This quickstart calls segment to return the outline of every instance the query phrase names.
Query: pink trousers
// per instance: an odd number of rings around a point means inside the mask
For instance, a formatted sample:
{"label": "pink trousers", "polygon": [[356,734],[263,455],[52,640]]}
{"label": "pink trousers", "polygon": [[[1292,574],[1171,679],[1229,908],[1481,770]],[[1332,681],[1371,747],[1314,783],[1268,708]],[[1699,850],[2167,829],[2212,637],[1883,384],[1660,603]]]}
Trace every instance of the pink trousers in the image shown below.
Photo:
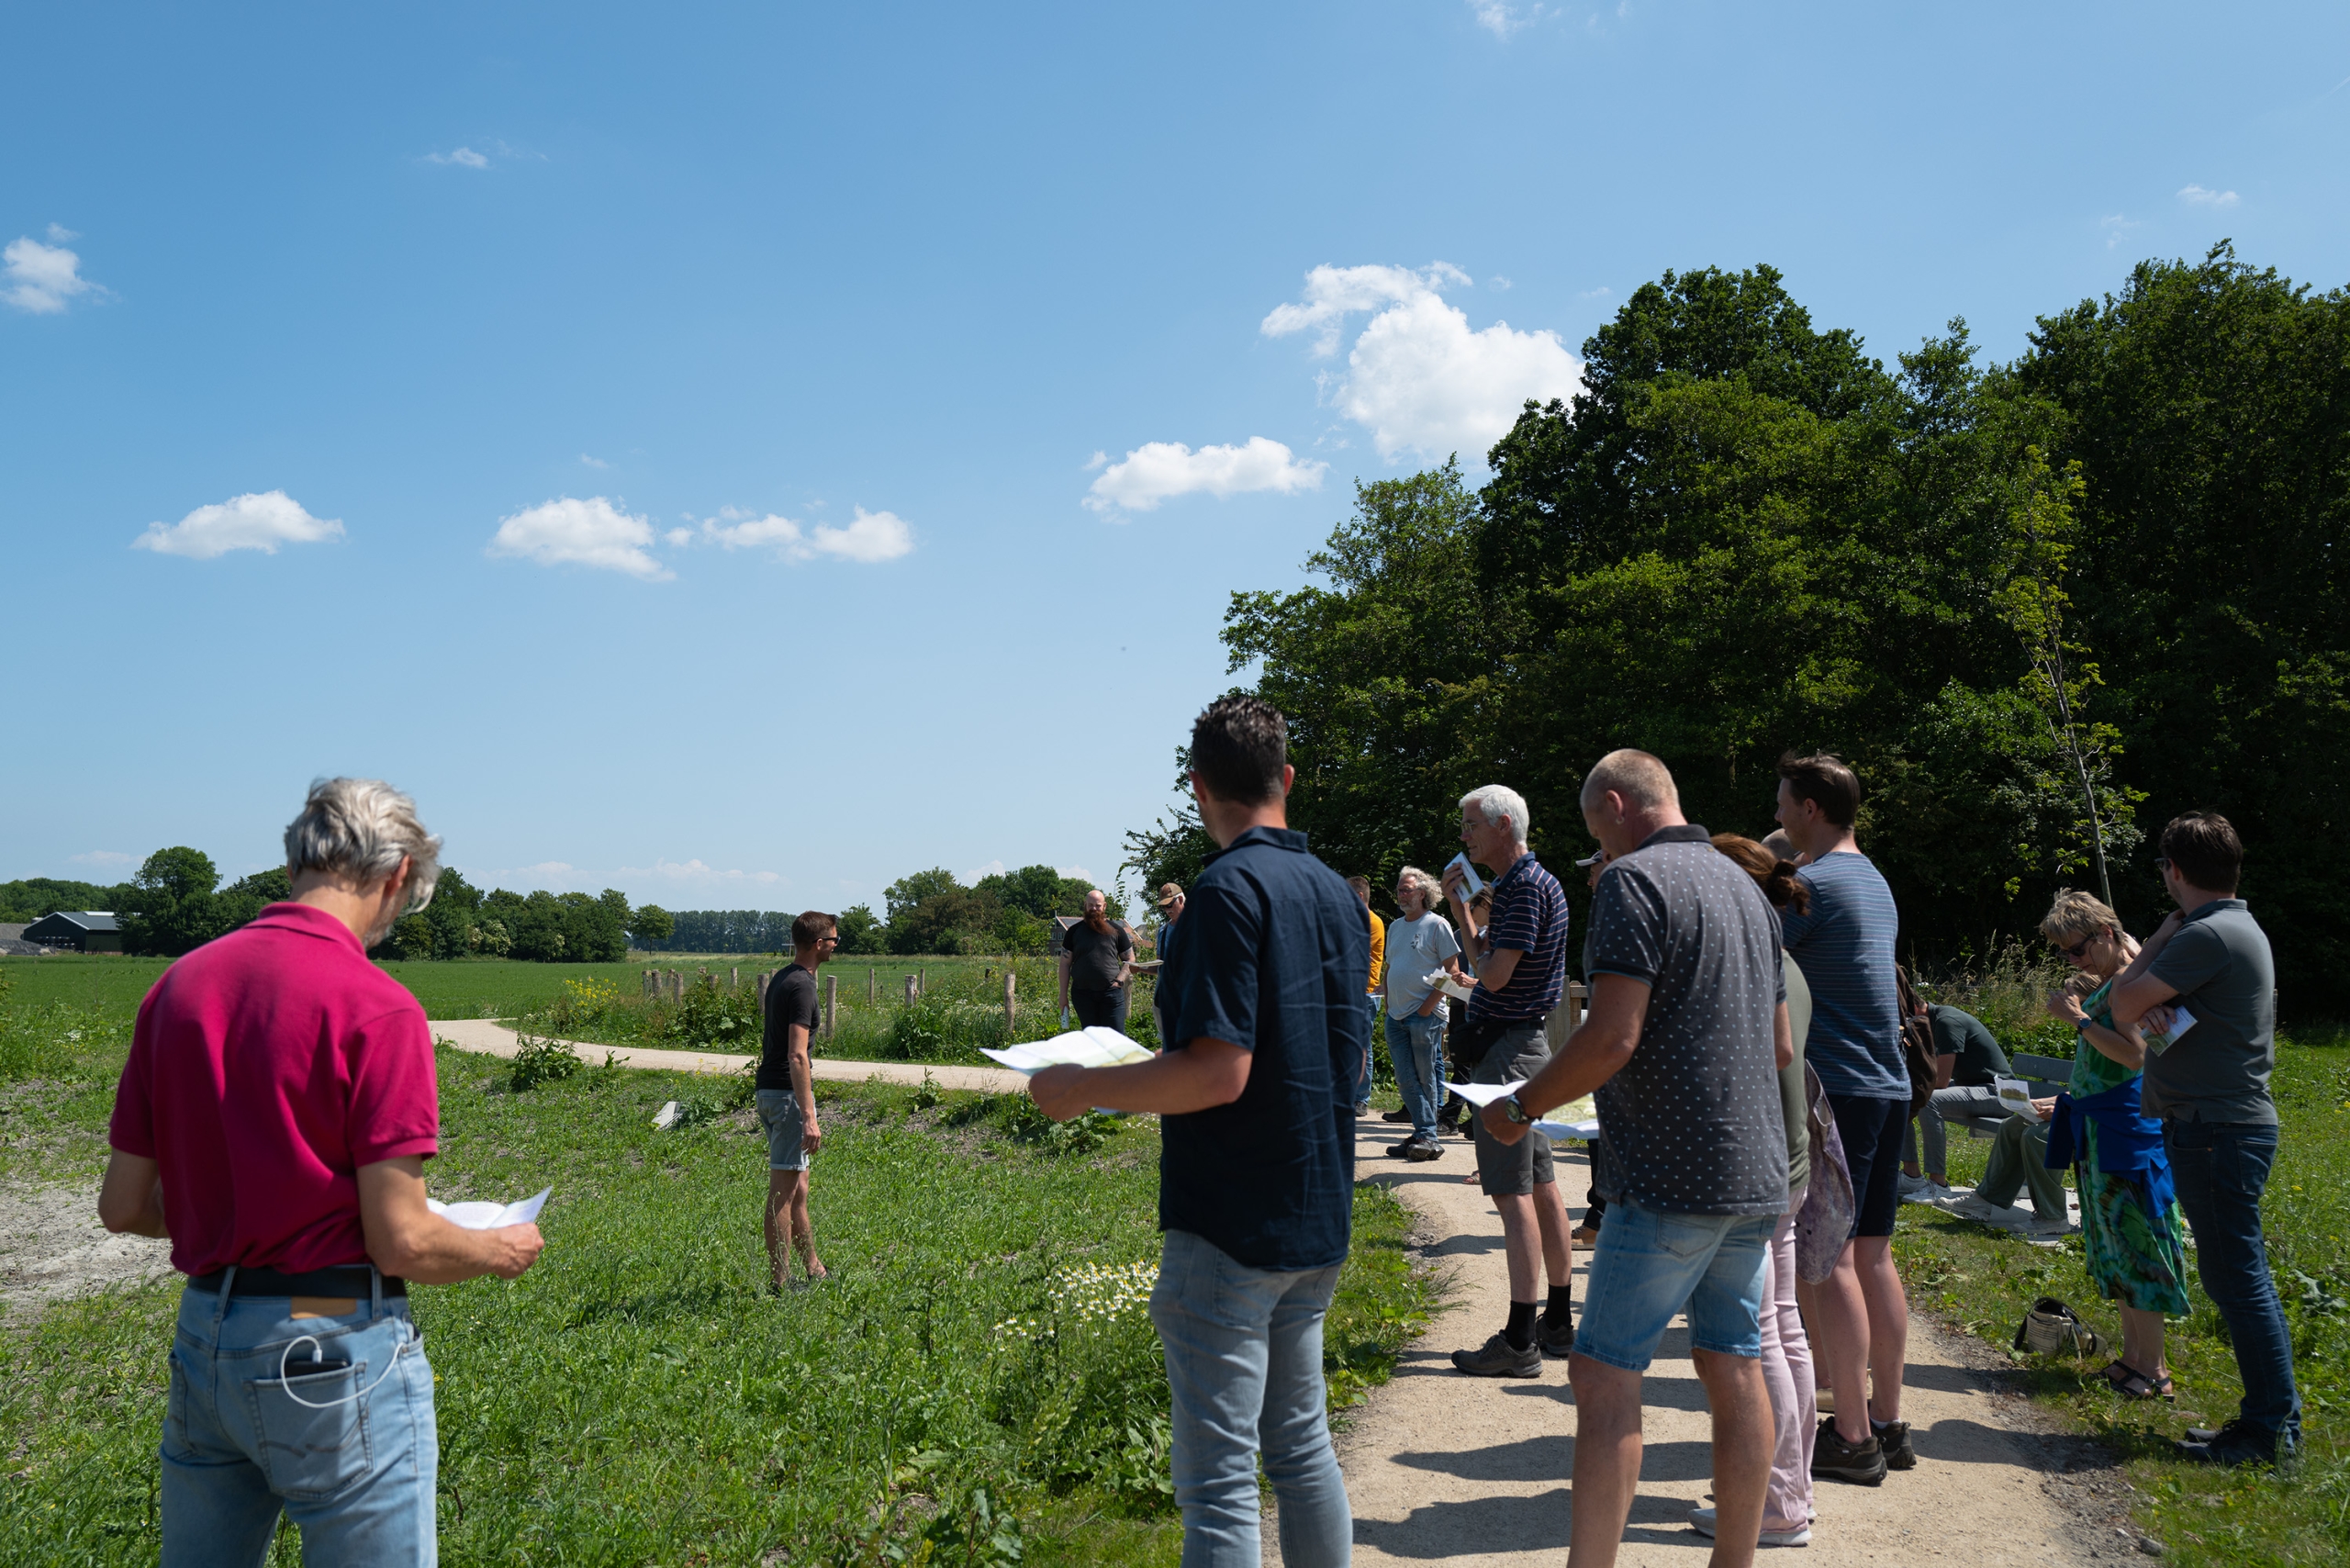
{"label": "pink trousers", "polygon": [[1803,1205],[1807,1188],[1792,1192],[1787,1211],[1780,1220],[1772,1241],[1760,1314],[1762,1370],[1774,1412],[1775,1444],[1762,1529],[1793,1529],[1807,1527],[1812,1520],[1812,1485],[1810,1472],[1818,1419],[1816,1382],[1810,1348],[1796,1304],[1796,1269],[1794,1217]]}

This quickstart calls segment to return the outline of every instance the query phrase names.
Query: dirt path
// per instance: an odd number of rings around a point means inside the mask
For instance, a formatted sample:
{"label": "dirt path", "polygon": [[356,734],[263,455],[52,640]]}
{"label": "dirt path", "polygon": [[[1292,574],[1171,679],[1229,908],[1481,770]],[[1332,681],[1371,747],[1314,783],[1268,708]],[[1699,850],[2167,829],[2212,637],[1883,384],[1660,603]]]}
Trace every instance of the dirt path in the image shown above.
{"label": "dirt path", "polygon": [[[1002,1092],[1025,1090],[1026,1077],[1006,1069],[825,1059],[819,1054],[811,1058],[811,1070],[817,1080],[859,1081],[877,1079],[894,1083],[920,1084],[927,1075],[943,1089]],[[618,1065],[640,1069],[712,1073],[734,1072],[757,1060],[755,1056],[643,1048],[624,1048],[573,1042],[582,1059],[599,1065],[609,1052]],[[519,1046],[516,1031],[492,1020],[436,1021],[430,1025],[435,1037],[469,1051],[511,1058]]]}
{"label": "dirt path", "polygon": [[[1411,1165],[1384,1157],[1402,1129],[1367,1121],[1359,1146],[1359,1174],[1387,1183],[1422,1216],[1426,1253],[1455,1275],[1452,1302],[1352,1424],[1340,1447],[1355,1518],[1357,1563],[1557,1564],[1568,1545],[1574,1416],[1563,1362],[1548,1361],[1539,1381],[1468,1379],[1450,1368],[1449,1351],[1481,1343],[1505,1317],[1507,1292],[1499,1222],[1488,1201],[1460,1178],[1474,1167],[1469,1144],[1448,1139],[1441,1161]],[[1982,1349],[1913,1318],[1904,1416],[1912,1422],[1919,1465],[1875,1488],[1818,1483],[1812,1547],[1798,1561],[1812,1568],[1879,1563],[1911,1568],[1919,1562],[2034,1565],[2137,1555],[2098,1501],[2109,1484],[2056,1479],[2065,1470],[2100,1465],[2076,1439],[2040,1436],[2018,1398],[1991,1392]],[[1685,1324],[1675,1324],[1645,1381],[1645,1464],[1619,1561],[1628,1566],[1701,1564],[1710,1544],[1686,1525],[1688,1511],[1709,1495],[1710,1434],[1706,1401],[1689,1358]],[[1588,1166],[1561,1150],[1560,1178],[1572,1214],[1580,1214]],[[1578,1253],[1576,1300],[1583,1300],[1589,1253]]]}
{"label": "dirt path", "polygon": [[0,1191],[0,1314],[34,1315],[49,1302],[120,1282],[143,1282],[170,1272],[168,1241],[106,1233],[97,1217],[95,1182],[86,1185],[59,1184]]}

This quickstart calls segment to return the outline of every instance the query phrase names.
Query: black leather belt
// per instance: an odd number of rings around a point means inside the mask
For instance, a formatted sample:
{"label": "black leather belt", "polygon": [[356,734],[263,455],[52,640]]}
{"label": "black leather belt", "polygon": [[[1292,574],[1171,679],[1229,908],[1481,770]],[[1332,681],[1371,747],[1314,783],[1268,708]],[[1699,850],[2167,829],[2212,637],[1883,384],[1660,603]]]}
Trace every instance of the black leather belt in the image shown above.
{"label": "black leather belt", "polygon": [[[370,1265],[355,1264],[297,1273],[253,1268],[236,1268],[229,1293],[232,1298],[245,1296],[308,1296],[351,1298],[369,1296],[373,1288]],[[218,1295],[228,1270],[188,1278],[188,1287]],[[381,1280],[384,1296],[405,1296],[408,1293],[405,1279],[386,1275]]]}

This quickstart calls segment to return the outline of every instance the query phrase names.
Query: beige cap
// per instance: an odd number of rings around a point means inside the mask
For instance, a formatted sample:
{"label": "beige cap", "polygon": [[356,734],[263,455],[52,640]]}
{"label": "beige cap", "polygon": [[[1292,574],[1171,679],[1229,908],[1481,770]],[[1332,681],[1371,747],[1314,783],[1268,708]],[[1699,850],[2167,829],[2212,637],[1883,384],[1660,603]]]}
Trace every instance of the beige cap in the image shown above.
{"label": "beige cap", "polygon": [[1157,901],[1157,906],[1163,909],[1184,896],[1182,888],[1178,884],[1170,882],[1161,886]]}

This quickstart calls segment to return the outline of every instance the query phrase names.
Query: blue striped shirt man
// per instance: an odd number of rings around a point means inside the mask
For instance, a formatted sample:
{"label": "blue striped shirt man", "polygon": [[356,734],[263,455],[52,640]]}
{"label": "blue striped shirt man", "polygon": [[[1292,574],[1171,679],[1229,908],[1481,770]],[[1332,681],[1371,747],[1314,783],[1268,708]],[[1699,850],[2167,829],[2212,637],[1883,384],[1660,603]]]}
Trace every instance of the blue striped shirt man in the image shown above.
{"label": "blue striped shirt man", "polygon": [[1868,857],[1855,851],[1838,851],[1797,870],[1811,892],[1807,913],[1782,910],[1783,941],[1810,989],[1813,1009],[1803,1052],[1830,1094],[1840,1099],[1909,1100],[1911,1087],[1902,1047],[1896,962],[1898,913],[1889,887]]}
{"label": "blue striped shirt man", "polygon": [[1506,1022],[1544,1019],[1557,1006],[1564,989],[1569,910],[1561,886],[1530,852],[1523,856],[1493,882],[1491,915],[1483,935],[1483,950],[1487,956],[1499,949],[1516,949],[1523,954],[1505,986],[1490,991],[1482,984],[1472,991],[1468,1005],[1472,1020]]}

